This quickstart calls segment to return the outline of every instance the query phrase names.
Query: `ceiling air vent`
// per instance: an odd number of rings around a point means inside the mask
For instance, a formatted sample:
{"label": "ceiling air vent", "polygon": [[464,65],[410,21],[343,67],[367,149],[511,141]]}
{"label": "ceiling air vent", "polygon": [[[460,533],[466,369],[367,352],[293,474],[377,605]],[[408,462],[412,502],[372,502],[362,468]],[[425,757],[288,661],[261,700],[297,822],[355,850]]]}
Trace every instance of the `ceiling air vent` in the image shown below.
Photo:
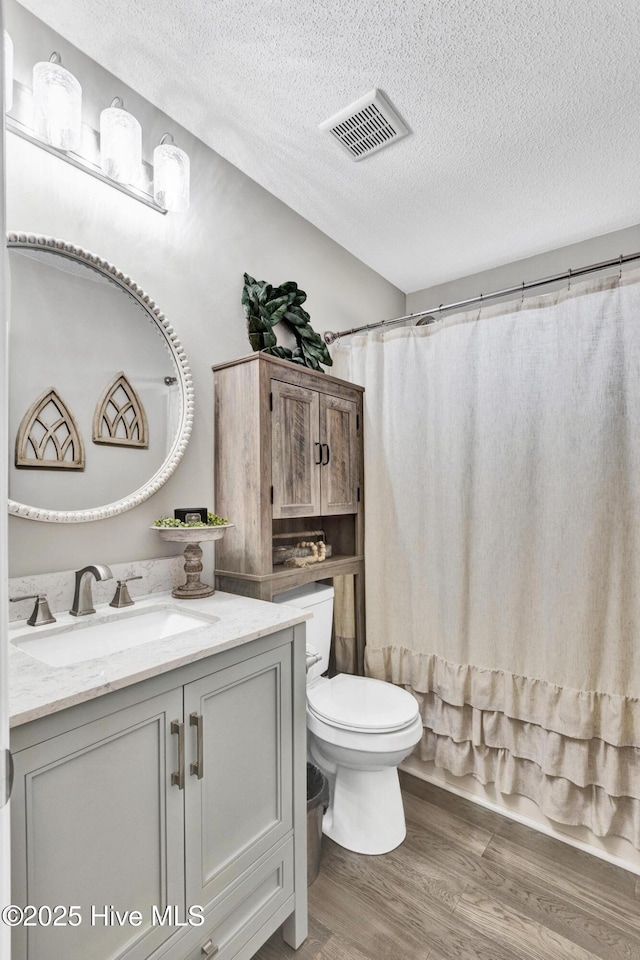
{"label": "ceiling air vent", "polygon": [[360,99],[322,123],[319,128],[332,135],[344,150],[355,160],[359,160],[391,144],[408,134],[409,130],[390,103],[378,89],[374,89]]}

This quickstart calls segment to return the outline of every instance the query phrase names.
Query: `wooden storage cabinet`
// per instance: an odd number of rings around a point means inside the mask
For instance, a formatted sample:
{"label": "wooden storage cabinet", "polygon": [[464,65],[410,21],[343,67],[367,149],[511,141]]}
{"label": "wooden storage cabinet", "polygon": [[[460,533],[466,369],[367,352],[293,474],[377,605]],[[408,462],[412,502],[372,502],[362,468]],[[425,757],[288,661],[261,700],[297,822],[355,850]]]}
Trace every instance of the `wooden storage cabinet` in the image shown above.
{"label": "wooden storage cabinet", "polygon": [[[235,524],[216,545],[216,583],[221,590],[267,600],[291,587],[344,574],[355,574],[357,663],[361,673],[365,640],[364,609],[364,498],[362,432],[362,387],[259,352],[242,359],[214,367],[215,387],[215,510]],[[331,558],[319,564],[296,568],[272,565],[273,534],[298,533],[316,529],[324,530],[333,552]]]}
{"label": "wooden storage cabinet", "polygon": [[[77,926],[14,928],[13,960],[189,960],[214,954],[221,960],[250,956],[285,919],[289,942],[297,947],[306,935],[306,885],[305,742],[298,729],[304,725],[304,628],[295,628],[71,709],[56,717],[54,735],[48,735],[43,720],[18,728],[13,738],[15,777],[12,804],[12,897],[17,904],[78,905],[83,922]],[[138,926],[91,922],[92,907],[141,911],[143,922]],[[152,921],[170,905],[176,919],[186,924],[192,906],[202,907],[203,925],[177,927]],[[184,783],[178,782],[183,737]]]}
{"label": "wooden storage cabinet", "polygon": [[356,402],[284,382],[273,377],[271,381],[272,463],[272,518],[277,519],[346,514],[358,513],[359,478],[358,469],[359,460],[357,440],[359,414]]}

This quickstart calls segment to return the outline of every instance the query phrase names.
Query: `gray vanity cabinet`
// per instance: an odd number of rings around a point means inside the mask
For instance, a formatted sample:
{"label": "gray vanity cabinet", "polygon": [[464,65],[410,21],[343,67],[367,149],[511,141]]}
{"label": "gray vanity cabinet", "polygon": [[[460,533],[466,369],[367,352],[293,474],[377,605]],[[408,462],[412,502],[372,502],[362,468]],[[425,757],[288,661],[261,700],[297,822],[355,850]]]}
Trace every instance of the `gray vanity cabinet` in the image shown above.
{"label": "gray vanity cabinet", "polygon": [[185,686],[185,717],[189,719],[195,756],[198,748],[198,721],[202,724],[202,770],[190,774],[185,792],[187,864],[186,891],[188,904],[208,903],[273,846],[290,834],[292,825],[291,762],[291,664],[275,650]]}
{"label": "gray vanity cabinet", "polygon": [[[151,925],[151,909],[154,904],[178,903],[184,911],[182,797],[170,782],[174,749],[170,723],[182,713],[182,690],[172,690],[38,743],[14,754],[15,777],[11,808],[12,834],[12,898],[18,905],[80,907],[81,924],[64,916],[65,926],[16,927],[13,932],[13,960],[77,960],[87,958],[144,960],[172,931]],[[103,912],[106,904],[120,911],[138,909],[146,920],[142,926],[108,926],[95,914],[92,922],[91,907]]]}
{"label": "gray vanity cabinet", "polygon": [[[200,960],[247,960],[284,920],[286,937],[296,947],[306,935],[306,850],[304,706],[304,627],[286,630],[52,716],[50,732],[42,719],[22,730],[16,746],[30,738],[38,741],[14,752],[15,782],[12,804],[13,899],[17,904],[78,905],[83,922],[79,926],[15,928],[14,960]],[[91,905],[103,913],[105,906],[142,913],[141,926],[91,923]],[[168,905],[182,927],[158,922]],[[189,907],[201,907],[189,926]]]}

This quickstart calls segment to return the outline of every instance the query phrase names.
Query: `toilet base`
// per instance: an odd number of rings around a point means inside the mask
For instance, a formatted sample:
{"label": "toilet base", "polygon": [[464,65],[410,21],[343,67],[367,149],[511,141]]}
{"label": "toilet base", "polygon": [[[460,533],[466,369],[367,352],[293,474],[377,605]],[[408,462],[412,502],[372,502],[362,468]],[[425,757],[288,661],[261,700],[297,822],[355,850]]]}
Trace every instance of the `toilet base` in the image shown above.
{"label": "toilet base", "polygon": [[397,768],[389,767],[373,770],[347,768],[338,765],[335,773],[329,773],[332,790],[330,804],[323,818],[323,833],[345,848],[360,854],[377,855],[388,853],[402,843],[406,835],[406,826]]}

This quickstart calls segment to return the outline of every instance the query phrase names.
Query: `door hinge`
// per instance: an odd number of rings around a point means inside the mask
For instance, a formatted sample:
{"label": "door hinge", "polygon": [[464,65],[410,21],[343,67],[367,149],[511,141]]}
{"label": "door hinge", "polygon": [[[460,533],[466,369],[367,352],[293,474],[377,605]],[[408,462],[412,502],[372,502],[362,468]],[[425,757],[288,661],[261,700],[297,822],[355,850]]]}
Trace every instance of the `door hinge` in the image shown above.
{"label": "door hinge", "polygon": [[357,491],[357,502],[360,502],[361,497],[360,490],[360,486],[358,486]]}
{"label": "door hinge", "polygon": [[272,505],[274,502],[274,489],[273,484],[270,488],[270,499]]}
{"label": "door hinge", "polygon": [[7,804],[11,796],[14,777],[14,769],[13,758],[10,750],[6,748],[5,753],[4,770],[1,783],[0,802],[0,808]]}
{"label": "door hinge", "polygon": [[269,403],[270,411],[273,411],[273,394],[274,393],[270,392],[269,399]]}
{"label": "door hinge", "polygon": [[359,413],[357,413],[356,416],[356,430],[359,431],[360,427],[360,420]]}

